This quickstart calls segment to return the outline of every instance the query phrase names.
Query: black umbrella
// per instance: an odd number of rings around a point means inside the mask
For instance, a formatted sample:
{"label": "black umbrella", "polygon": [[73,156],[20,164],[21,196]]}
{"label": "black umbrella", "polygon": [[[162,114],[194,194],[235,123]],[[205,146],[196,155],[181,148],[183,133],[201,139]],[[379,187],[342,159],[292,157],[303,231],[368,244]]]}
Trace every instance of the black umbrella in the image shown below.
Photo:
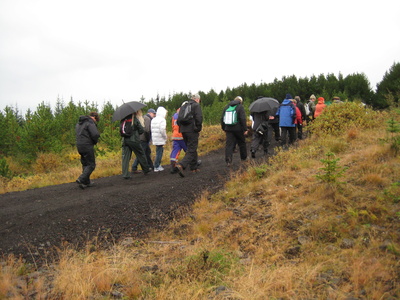
{"label": "black umbrella", "polygon": [[124,104],[117,108],[113,115],[112,121],[122,120],[123,119],[129,115],[137,111],[146,106],[145,104],[136,101],[132,101],[130,102],[124,103]]}
{"label": "black umbrella", "polygon": [[258,99],[250,104],[249,109],[251,113],[258,113],[266,111],[269,111],[275,108],[278,108],[280,104],[277,99],[272,98],[264,97],[259,99]]}

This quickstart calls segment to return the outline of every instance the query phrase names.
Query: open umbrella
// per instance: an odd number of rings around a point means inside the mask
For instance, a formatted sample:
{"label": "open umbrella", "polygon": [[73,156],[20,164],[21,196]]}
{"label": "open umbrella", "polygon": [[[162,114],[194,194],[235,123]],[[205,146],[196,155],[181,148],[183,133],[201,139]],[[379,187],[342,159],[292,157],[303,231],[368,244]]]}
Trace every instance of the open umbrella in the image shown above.
{"label": "open umbrella", "polygon": [[124,119],[124,118],[133,113],[146,106],[146,105],[140,102],[135,101],[131,101],[123,104],[117,108],[113,115],[112,121],[114,122],[115,121]]}
{"label": "open umbrella", "polygon": [[278,100],[277,100],[273,98],[264,97],[259,99],[258,99],[250,104],[249,109],[251,113],[258,113],[266,111],[269,111],[275,108],[278,108],[280,104],[279,104]]}

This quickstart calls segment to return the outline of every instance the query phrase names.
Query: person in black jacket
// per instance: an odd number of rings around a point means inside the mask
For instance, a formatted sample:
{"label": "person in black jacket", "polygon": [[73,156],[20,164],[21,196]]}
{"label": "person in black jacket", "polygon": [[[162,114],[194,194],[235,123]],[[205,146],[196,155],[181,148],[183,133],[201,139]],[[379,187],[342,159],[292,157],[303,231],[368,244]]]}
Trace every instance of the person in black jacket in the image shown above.
{"label": "person in black jacket", "polygon": [[[236,144],[238,145],[241,159],[243,161],[247,159],[247,150],[245,138],[247,134],[247,130],[246,117],[244,108],[242,104],[244,100],[239,96],[238,96],[226,106],[223,111],[221,119],[221,128],[225,131],[226,135],[225,160],[228,167],[232,164],[233,153]],[[235,107],[236,117],[234,122],[230,122],[230,120],[225,119],[226,114],[225,114],[229,107]]]}
{"label": "person in black jacket", "polygon": [[[296,104],[300,111],[302,116],[301,116],[303,123],[306,121],[306,113],[304,105],[301,101],[300,96],[295,96]],[[303,124],[297,123],[296,125],[297,129],[298,139],[303,139]]]}
{"label": "person in black jacket", "polygon": [[99,121],[99,116],[97,112],[92,112],[87,116],[80,116],[79,120],[75,127],[76,135],[76,143],[77,149],[81,157],[81,162],[83,171],[76,181],[81,189],[92,186],[93,184],[90,180],[90,176],[95,169],[96,165],[95,160],[94,145],[96,145],[100,136],[96,123]]}
{"label": "person in black jacket", "polygon": [[189,165],[191,172],[199,172],[198,155],[197,150],[198,146],[199,134],[201,132],[203,119],[202,112],[200,104],[200,94],[194,94],[188,102],[191,106],[191,112],[193,117],[189,124],[181,124],[178,117],[177,124],[179,125],[182,135],[187,147],[187,150],[184,157],[181,162],[176,165],[175,170],[181,177],[185,176],[183,172]]}

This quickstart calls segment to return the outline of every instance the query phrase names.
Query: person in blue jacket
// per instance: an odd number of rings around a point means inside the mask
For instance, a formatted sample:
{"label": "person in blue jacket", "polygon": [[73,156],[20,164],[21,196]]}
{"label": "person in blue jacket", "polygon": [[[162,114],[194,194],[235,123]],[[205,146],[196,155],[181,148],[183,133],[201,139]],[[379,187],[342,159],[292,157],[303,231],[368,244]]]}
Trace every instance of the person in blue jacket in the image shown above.
{"label": "person in blue jacket", "polygon": [[296,110],[292,102],[292,98],[291,94],[287,94],[285,98],[279,107],[275,116],[279,116],[279,125],[281,129],[281,144],[283,148],[287,149],[289,143],[289,145],[294,143],[296,139],[296,126],[295,122],[296,116]]}

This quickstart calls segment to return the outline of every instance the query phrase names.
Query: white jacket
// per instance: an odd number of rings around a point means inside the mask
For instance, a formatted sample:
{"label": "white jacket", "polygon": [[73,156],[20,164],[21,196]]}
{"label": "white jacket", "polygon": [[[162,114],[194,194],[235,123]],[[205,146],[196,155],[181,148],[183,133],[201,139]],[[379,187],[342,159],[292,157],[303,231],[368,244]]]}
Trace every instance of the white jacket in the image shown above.
{"label": "white jacket", "polygon": [[151,129],[152,141],[153,145],[165,145],[167,140],[166,123],[166,118],[167,110],[163,107],[158,107],[156,114],[156,117],[152,119],[151,124]]}

